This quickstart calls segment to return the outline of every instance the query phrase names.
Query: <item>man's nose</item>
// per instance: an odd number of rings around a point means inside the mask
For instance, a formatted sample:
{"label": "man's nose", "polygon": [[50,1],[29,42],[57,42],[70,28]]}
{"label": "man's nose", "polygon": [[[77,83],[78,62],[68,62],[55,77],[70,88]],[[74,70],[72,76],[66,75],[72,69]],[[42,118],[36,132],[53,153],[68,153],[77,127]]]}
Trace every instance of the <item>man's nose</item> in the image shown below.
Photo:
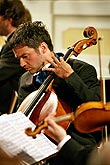
{"label": "man's nose", "polygon": [[27,64],[26,63],[23,58],[20,58],[20,66],[23,67]]}

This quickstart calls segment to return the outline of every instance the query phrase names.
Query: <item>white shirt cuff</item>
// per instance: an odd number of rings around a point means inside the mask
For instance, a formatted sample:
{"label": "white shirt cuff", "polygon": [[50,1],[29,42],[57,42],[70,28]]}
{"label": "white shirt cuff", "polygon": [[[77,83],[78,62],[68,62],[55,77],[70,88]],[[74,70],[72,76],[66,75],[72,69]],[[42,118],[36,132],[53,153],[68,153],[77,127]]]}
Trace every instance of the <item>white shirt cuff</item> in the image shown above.
{"label": "white shirt cuff", "polygon": [[58,144],[57,148],[58,150],[59,151],[68,140],[72,138],[70,137],[72,136],[68,135]]}

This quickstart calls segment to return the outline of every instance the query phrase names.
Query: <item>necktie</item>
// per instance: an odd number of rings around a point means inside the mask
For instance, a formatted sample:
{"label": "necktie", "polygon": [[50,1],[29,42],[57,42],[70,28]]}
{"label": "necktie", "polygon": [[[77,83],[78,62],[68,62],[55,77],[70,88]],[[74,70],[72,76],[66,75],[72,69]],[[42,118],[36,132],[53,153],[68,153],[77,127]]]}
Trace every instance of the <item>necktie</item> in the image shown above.
{"label": "necktie", "polygon": [[[38,88],[44,81],[49,74],[51,72],[44,71],[40,71],[40,72],[34,75],[33,78],[33,84],[36,89],[38,89]],[[62,56],[64,54],[60,53],[56,53],[56,56],[59,60],[59,56]],[[52,67],[51,64],[50,67]]]}

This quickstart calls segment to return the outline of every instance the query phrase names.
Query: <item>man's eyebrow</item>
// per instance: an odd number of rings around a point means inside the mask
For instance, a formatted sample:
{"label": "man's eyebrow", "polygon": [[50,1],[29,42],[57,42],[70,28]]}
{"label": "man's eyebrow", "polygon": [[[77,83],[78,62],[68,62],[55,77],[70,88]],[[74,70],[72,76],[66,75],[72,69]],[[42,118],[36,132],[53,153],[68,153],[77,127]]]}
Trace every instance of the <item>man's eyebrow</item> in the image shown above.
{"label": "man's eyebrow", "polygon": [[22,54],[18,57],[17,57],[15,52],[15,57],[19,59],[22,58],[24,57],[22,56],[26,56],[26,53]]}

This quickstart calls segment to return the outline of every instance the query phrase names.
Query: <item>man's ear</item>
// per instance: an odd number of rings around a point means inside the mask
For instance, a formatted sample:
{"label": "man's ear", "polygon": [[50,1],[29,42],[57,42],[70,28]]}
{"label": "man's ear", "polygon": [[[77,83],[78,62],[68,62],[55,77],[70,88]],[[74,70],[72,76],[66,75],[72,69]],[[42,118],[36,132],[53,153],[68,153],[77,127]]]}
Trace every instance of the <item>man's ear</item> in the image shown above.
{"label": "man's ear", "polygon": [[44,42],[42,42],[39,47],[39,51],[40,51],[44,54],[45,54],[48,48],[48,45]]}

